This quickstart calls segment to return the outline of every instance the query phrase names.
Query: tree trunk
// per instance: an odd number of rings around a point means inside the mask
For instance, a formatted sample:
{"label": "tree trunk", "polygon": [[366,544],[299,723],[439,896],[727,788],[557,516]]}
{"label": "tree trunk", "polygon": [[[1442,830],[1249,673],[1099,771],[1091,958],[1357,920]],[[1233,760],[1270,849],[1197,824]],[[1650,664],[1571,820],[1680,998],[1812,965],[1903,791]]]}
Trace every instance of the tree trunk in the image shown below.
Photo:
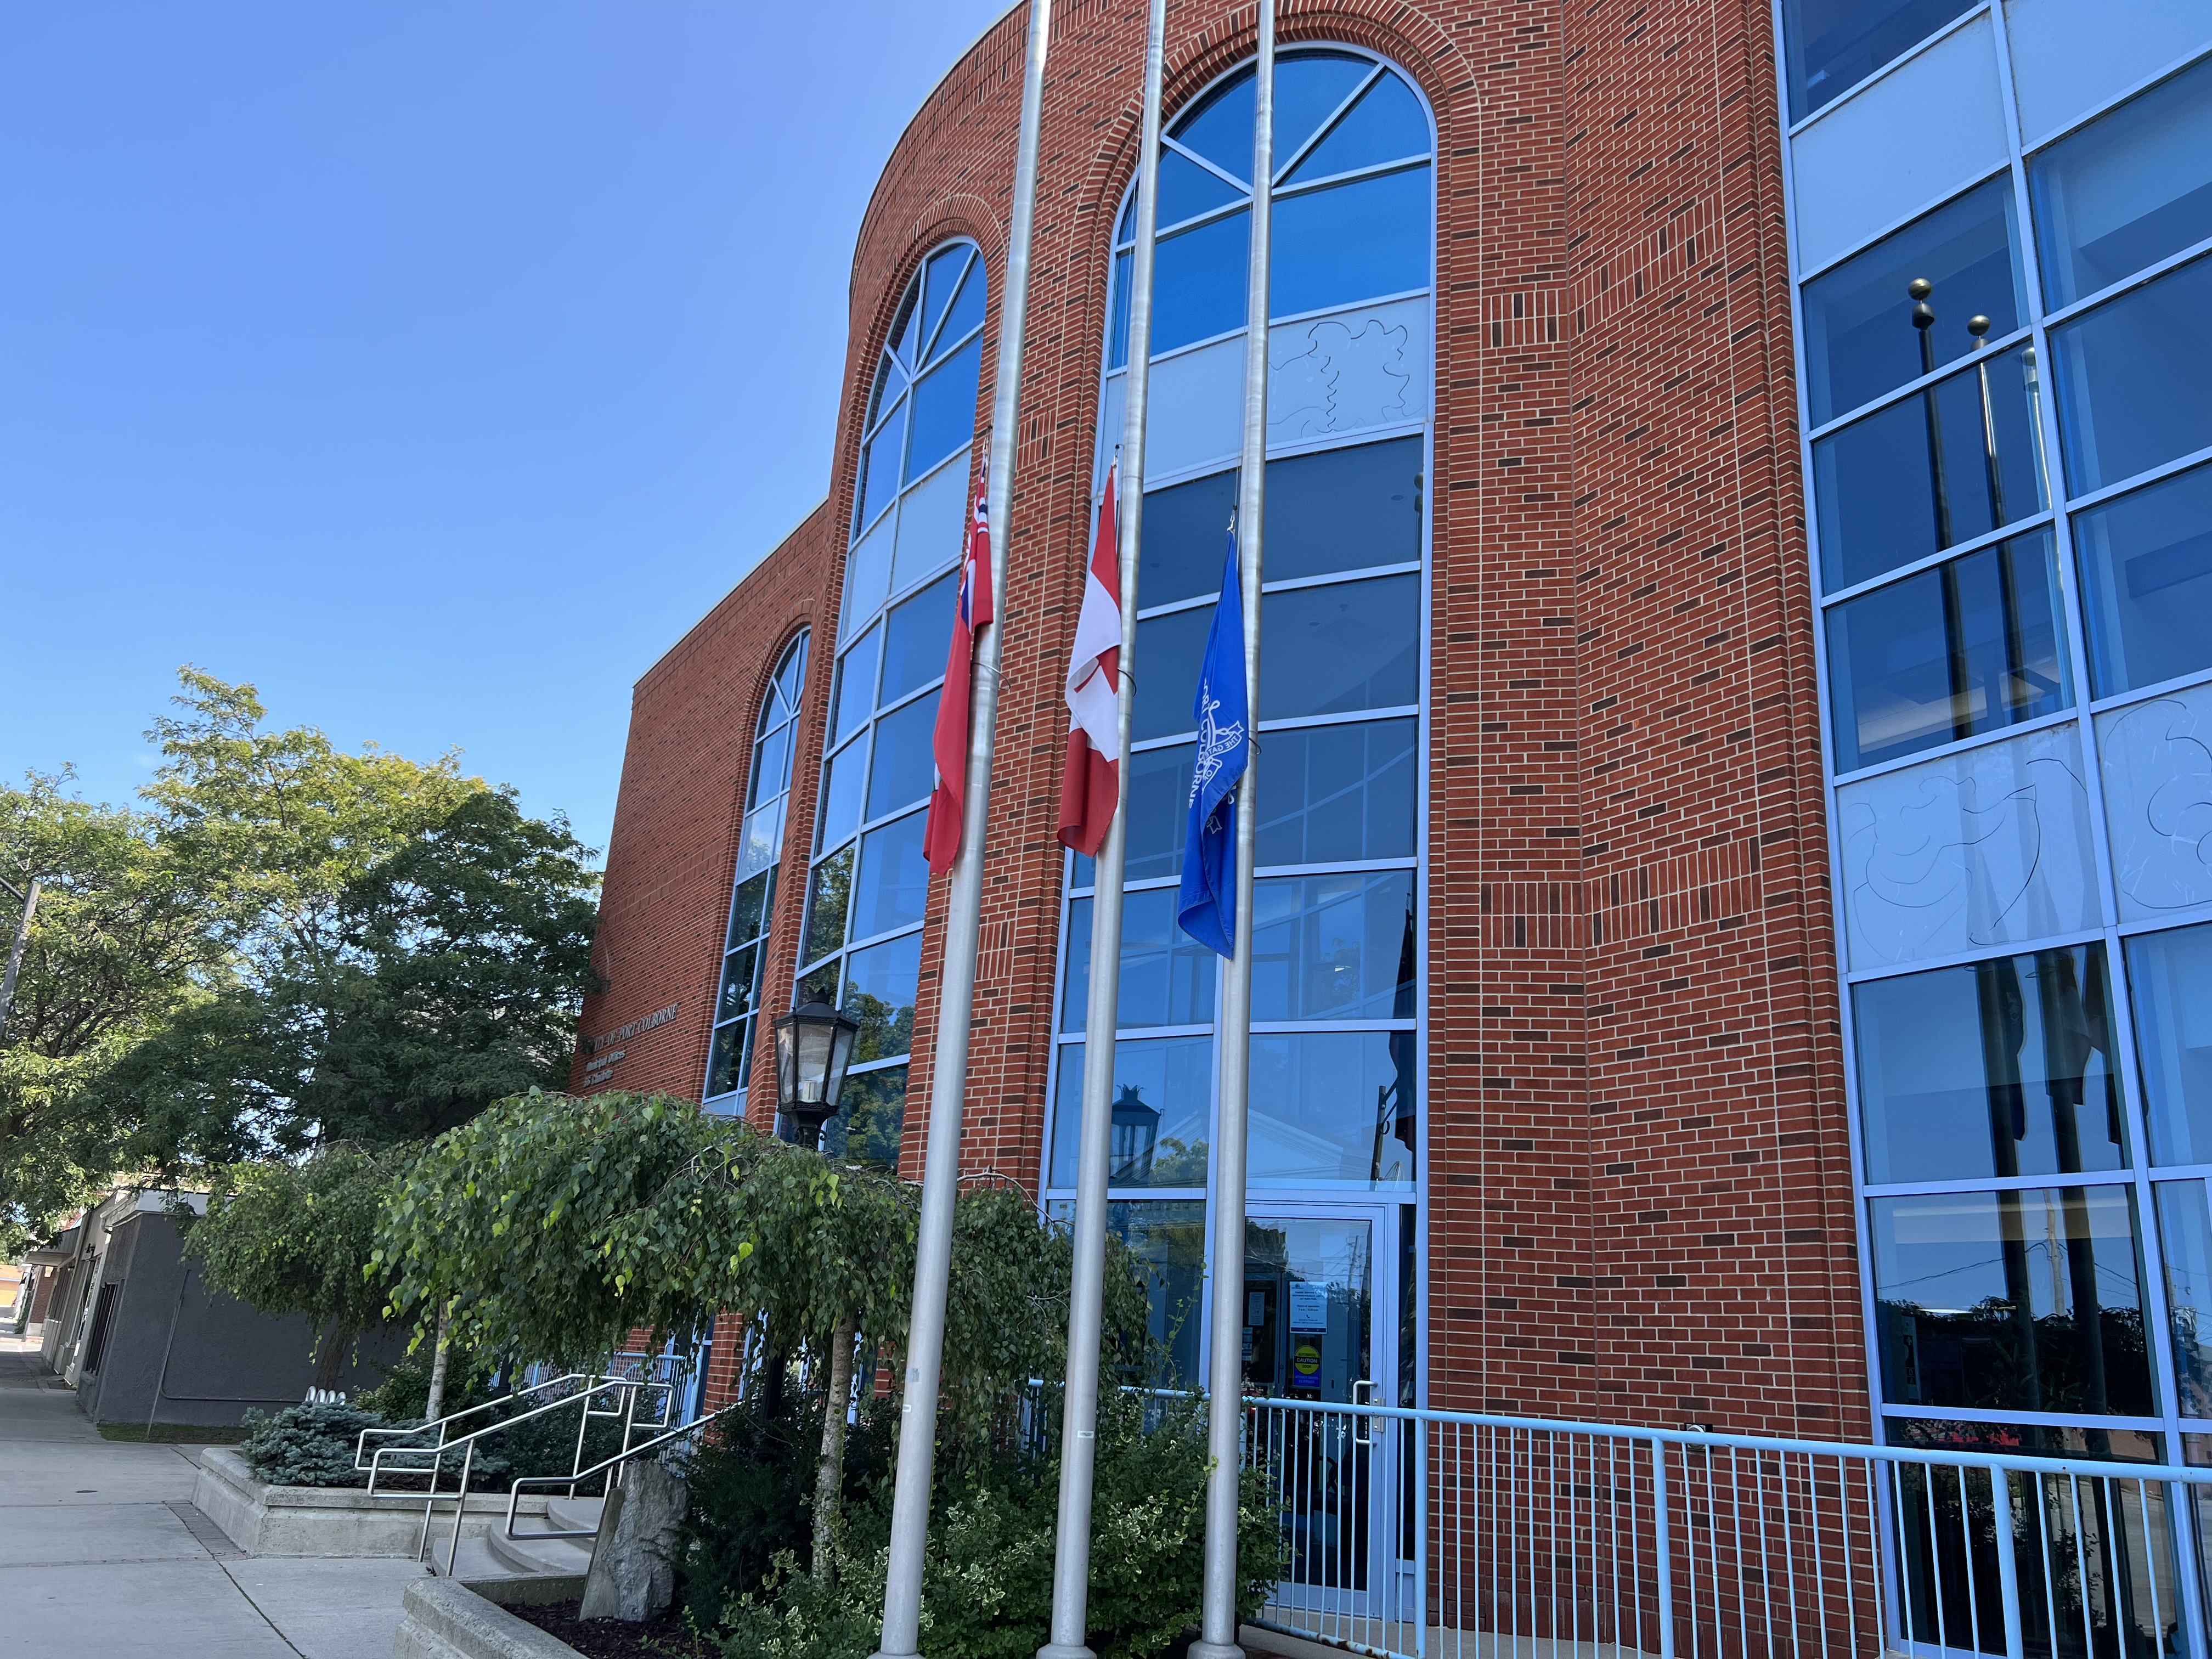
{"label": "tree trunk", "polygon": [[353,1339],[354,1332],[339,1319],[334,1319],[325,1334],[320,1346],[313,1386],[321,1389],[335,1389],[337,1385],[346,1352]]}
{"label": "tree trunk", "polygon": [[853,1319],[848,1316],[841,1318],[830,1340],[823,1431],[814,1507],[812,1544],[812,1573],[817,1582],[827,1583],[830,1574],[831,1545],[842,1490],[842,1470],[852,1380],[852,1365],[855,1334]]}
{"label": "tree trunk", "polygon": [[436,1421],[442,1414],[447,1368],[452,1302],[448,1301],[441,1306],[424,1413],[425,1421]]}

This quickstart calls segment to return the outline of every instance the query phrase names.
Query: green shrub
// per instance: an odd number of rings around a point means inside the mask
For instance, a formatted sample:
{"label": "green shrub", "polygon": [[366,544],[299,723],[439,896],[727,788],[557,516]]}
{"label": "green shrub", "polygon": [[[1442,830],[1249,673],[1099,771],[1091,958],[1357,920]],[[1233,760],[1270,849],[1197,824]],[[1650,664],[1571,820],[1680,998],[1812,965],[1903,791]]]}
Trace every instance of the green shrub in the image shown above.
{"label": "green shrub", "polygon": [[310,1401],[271,1414],[249,1409],[241,1423],[250,1432],[240,1449],[258,1478],[272,1485],[332,1487],[364,1486],[368,1476],[354,1468],[358,1437],[362,1430],[389,1426],[385,1417],[352,1404]]}
{"label": "green shrub", "polygon": [[[355,1404],[378,1412],[395,1424],[419,1422],[425,1415],[433,1359],[431,1346],[427,1342],[390,1365],[378,1388],[355,1395]],[[490,1385],[496,1369],[495,1363],[457,1351],[450,1354],[441,1412],[449,1414],[481,1404],[495,1396]]]}

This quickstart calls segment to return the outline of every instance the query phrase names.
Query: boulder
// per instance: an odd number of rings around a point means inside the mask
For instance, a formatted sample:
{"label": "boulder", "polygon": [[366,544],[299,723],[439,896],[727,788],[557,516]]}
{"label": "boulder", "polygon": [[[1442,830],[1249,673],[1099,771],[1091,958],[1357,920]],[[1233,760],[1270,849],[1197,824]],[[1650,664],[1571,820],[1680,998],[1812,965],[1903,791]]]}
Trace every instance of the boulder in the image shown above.
{"label": "boulder", "polygon": [[672,1601],[674,1580],[672,1561],[687,1500],[685,1483],[656,1460],[642,1459],[623,1468],[620,1482],[609,1495],[592,1554],[579,1616],[641,1623],[665,1611]]}

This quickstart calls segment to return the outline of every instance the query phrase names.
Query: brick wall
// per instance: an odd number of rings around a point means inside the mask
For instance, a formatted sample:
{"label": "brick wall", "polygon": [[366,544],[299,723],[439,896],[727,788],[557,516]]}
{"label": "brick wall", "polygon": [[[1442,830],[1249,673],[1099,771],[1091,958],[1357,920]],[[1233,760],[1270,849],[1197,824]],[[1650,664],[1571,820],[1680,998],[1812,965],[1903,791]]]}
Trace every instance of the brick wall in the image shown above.
{"label": "brick wall", "polygon": [[[1438,328],[1429,836],[1430,1399],[1439,1404],[1854,1436],[1867,1431],[1794,409],[1770,23],[1759,3],[1406,4],[1285,3],[1282,40],[1342,40],[1385,52],[1419,82],[1438,118]],[[697,1091],[750,720],[776,651],[802,622],[817,629],[787,848],[810,837],[841,551],[869,374],[906,282],[930,248],[955,234],[982,246],[992,282],[984,362],[994,364],[1026,13],[1002,19],[945,78],[890,155],[858,238],[843,408],[823,507],[640,684],[609,871],[603,966],[615,981],[586,1012],[592,1032],[682,999],[684,1012],[626,1059],[617,1083]],[[1061,859],[1052,830],[1065,720],[1058,685],[1080,597],[1110,217],[1133,166],[1144,14],[1139,0],[1054,7],[1006,607],[1007,636],[963,1166],[1033,1184],[1039,1163]],[[1176,0],[1169,38],[1169,110],[1251,51],[1252,9]],[[908,1174],[920,1173],[945,888],[933,893],[908,1110]],[[779,1008],[793,978],[802,854],[788,853],[765,998]]]}

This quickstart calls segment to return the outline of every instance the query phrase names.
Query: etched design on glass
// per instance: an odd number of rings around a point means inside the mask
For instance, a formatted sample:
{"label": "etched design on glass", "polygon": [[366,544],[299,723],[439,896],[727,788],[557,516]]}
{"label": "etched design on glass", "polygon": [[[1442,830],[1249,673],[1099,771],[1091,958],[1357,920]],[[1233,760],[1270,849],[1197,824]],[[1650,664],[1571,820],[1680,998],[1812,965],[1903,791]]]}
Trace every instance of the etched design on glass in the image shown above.
{"label": "etched design on glass", "polygon": [[2100,925],[2087,800],[2077,730],[2069,724],[1867,780],[1838,790],[1850,965],[1856,969],[1898,965],[2038,939]]}
{"label": "etched design on glass", "polygon": [[1425,298],[1346,312],[1305,322],[1275,325],[1270,330],[1269,441],[1279,443],[1422,419],[1427,351]]}
{"label": "etched design on glass", "polygon": [[2128,920],[2212,902],[2212,683],[2185,689],[2100,718],[2098,730],[2108,830],[2122,918]]}

